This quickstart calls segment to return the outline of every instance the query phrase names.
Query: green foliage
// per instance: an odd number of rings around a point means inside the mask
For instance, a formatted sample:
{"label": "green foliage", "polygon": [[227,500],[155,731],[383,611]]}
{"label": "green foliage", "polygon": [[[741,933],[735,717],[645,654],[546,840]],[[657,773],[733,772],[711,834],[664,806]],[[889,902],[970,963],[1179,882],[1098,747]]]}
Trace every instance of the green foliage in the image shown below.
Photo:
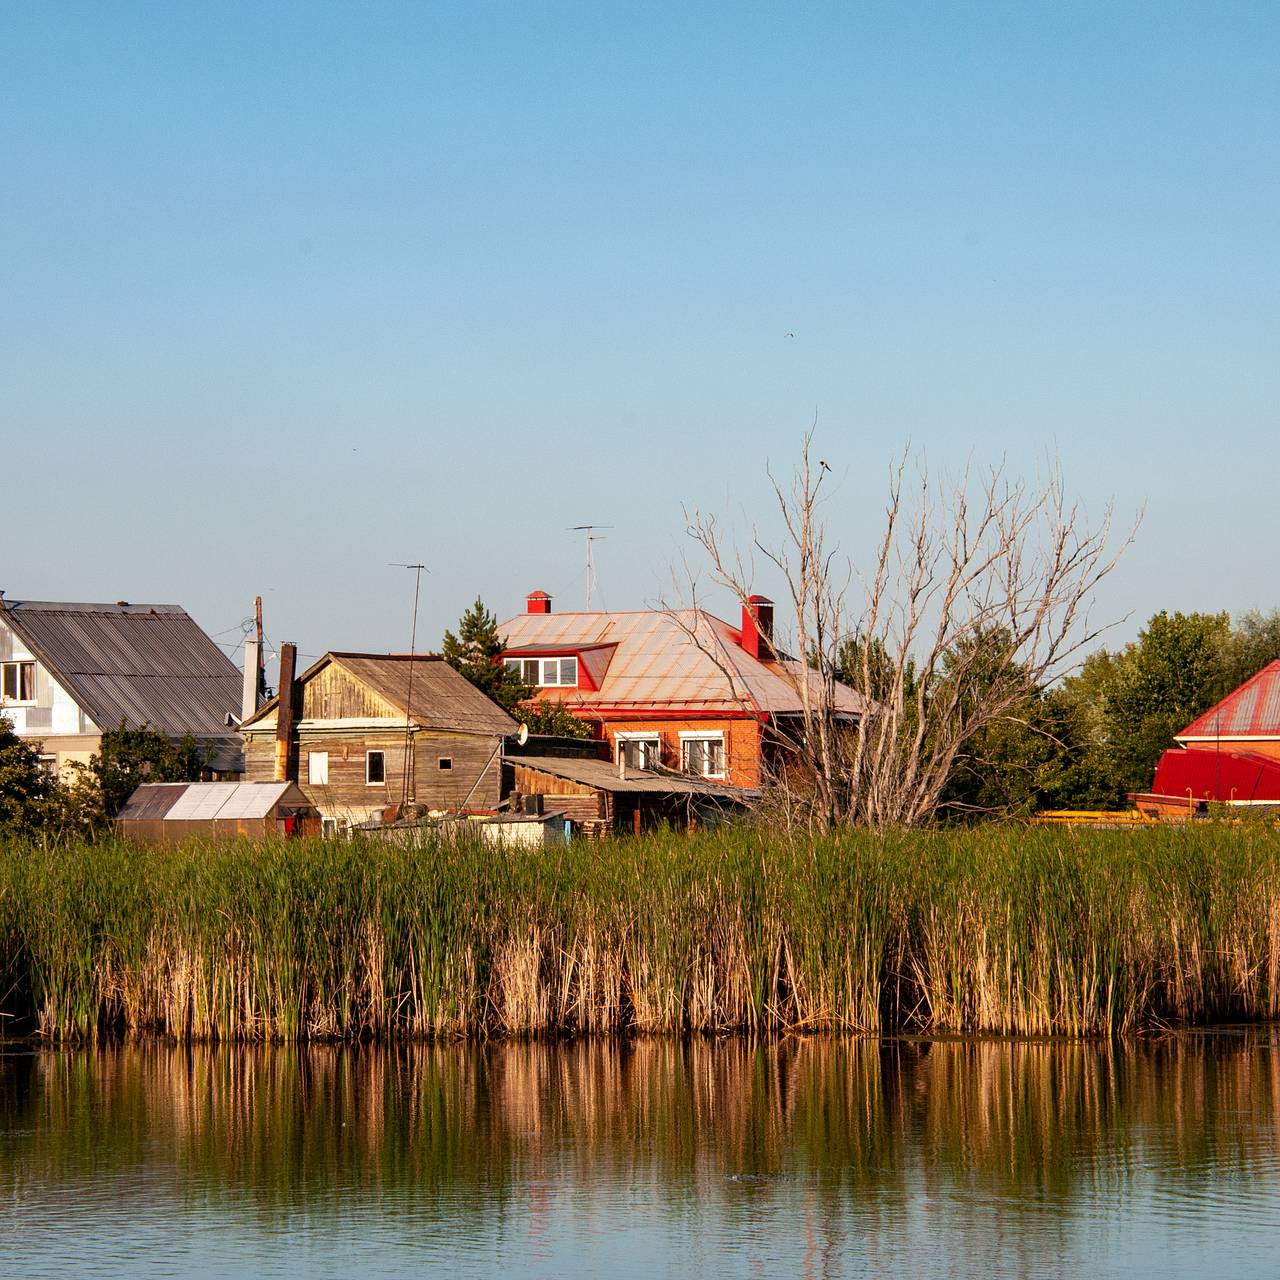
{"label": "green foliage", "polygon": [[835,1031],[1089,1035],[1119,1033],[1141,1025],[1271,1018],[1280,998],[1280,914],[1274,909],[1280,850],[1274,829],[1206,823],[1186,828],[1079,832],[998,824],[963,830],[830,833],[809,841],[751,828],[694,836],[669,831],[628,840],[576,842],[558,851],[485,846],[462,833],[425,832],[419,842],[236,840],[147,849],[112,838],[89,843],[0,842],[0,973],[12,1010],[54,1039],[94,1040],[120,1029],[190,1040],[442,1037],[544,1034]]}
{"label": "green foliage", "polygon": [[595,735],[591,724],[570,712],[562,703],[553,700],[535,698],[520,705],[512,714],[526,724],[531,734],[576,738],[586,740]]}
{"label": "green foliage", "polygon": [[86,829],[99,828],[114,819],[137,787],[145,783],[198,781],[208,761],[197,742],[190,734],[175,742],[145,725],[131,730],[122,722],[119,728],[105,732],[102,736],[99,751],[62,792],[62,823],[68,827]]}
{"label": "green foliage", "polygon": [[11,835],[29,834],[40,828],[47,819],[56,784],[41,765],[38,747],[29,744],[16,734],[10,720],[0,714],[0,833]]}
{"label": "green foliage", "polygon": [[514,716],[517,703],[533,696],[535,691],[523,681],[516,670],[499,661],[507,642],[498,633],[496,617],[486,609],[479,596],[474,603],[459,619],[458,635],[446,630],[441,647],[441,655],[445,661],[485,694]]}

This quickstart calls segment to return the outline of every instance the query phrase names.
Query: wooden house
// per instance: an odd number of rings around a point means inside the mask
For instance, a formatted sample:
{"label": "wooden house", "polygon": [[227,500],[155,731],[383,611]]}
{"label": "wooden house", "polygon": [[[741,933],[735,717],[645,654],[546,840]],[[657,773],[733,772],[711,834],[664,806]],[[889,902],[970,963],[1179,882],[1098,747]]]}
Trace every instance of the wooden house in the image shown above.
{"label": "wooden house", "polygon": [[233,727],[241,710],[242,673],[179,605],[69,603],[9,600],[0,595],[0,713],[11,721],[18,736],[38,744],[49,771],[61,773],[74,763],[86,764],[99,749],[102,733],[122,727],[134,729],[146,726],[175,741],[190,735],[202,747],[212,777],[238,776],[242,766],[241,740]]}
{"label": "wooden house", "polygon": [[[786,742],[799,736],[806,681],[811,706],[821,706],[824,692],[816,675],[773,645],[773,603],[759,595],[746,602],[737,628],[703,610],[553,613],[551,597],[538,590],[528,596],[526,612],[499,624],[506,643],[503,657],[542,698],[559,701],[577,716],[591,723],[614,762],[620,759],[631,769],[678,773],[725,785],[754,790],[785,763]],[[837,685],[830,713],[852,725],[864,711],[864,701],[854,690]]]}
{"label": "wooden house", "polygon": [[282,653],[281,686],[285,701],[278,695],[242,723],[248,780],[294,781],[322,815],[326,829],[343,828],[411,812],[492,811],[501,800],[501,744],[518,726],[504,711],[437,656],[330,652],[293,680],[291,653]]}

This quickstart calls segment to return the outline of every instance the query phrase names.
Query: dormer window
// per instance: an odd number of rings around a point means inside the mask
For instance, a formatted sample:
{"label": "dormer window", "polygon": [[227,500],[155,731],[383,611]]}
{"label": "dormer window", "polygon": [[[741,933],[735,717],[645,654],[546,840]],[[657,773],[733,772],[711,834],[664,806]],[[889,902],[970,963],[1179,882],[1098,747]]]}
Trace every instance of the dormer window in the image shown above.
{"label": "dormer window", "polygon": [[553,657],[549,658],[507,658],[504,664],[518,673],[525,684],[537,687],[576,687],[578,683],[578,659],[574,657]]}

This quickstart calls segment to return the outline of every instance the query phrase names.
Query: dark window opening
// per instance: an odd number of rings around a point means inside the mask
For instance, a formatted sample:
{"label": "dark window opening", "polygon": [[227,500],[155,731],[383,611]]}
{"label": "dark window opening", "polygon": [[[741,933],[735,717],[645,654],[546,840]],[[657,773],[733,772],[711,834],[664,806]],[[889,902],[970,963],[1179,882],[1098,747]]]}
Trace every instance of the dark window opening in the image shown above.
{"label": "dark window opening", "polygon": [[385,755],[383,751],[368,751],[366,757],[366,784],[371,785],[385,784]]}
{"label": "dark window opening", "polygon": [[440,770],[452,770],[452,761],[451,757],[440,757],[438,761],[438,766]]}

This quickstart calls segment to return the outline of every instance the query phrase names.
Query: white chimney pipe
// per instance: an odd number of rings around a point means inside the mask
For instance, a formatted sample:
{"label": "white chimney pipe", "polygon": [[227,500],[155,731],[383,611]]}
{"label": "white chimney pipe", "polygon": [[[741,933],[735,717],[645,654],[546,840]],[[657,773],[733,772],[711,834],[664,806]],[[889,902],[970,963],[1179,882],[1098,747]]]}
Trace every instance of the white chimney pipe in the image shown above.
{"label": "white chimney pipe", "polygon": [[259,674],[259,645],[256,638],[246,638],[244,645],[244,669],[242,691],[242,708],[241,721],[247,720],[258,711]]}

